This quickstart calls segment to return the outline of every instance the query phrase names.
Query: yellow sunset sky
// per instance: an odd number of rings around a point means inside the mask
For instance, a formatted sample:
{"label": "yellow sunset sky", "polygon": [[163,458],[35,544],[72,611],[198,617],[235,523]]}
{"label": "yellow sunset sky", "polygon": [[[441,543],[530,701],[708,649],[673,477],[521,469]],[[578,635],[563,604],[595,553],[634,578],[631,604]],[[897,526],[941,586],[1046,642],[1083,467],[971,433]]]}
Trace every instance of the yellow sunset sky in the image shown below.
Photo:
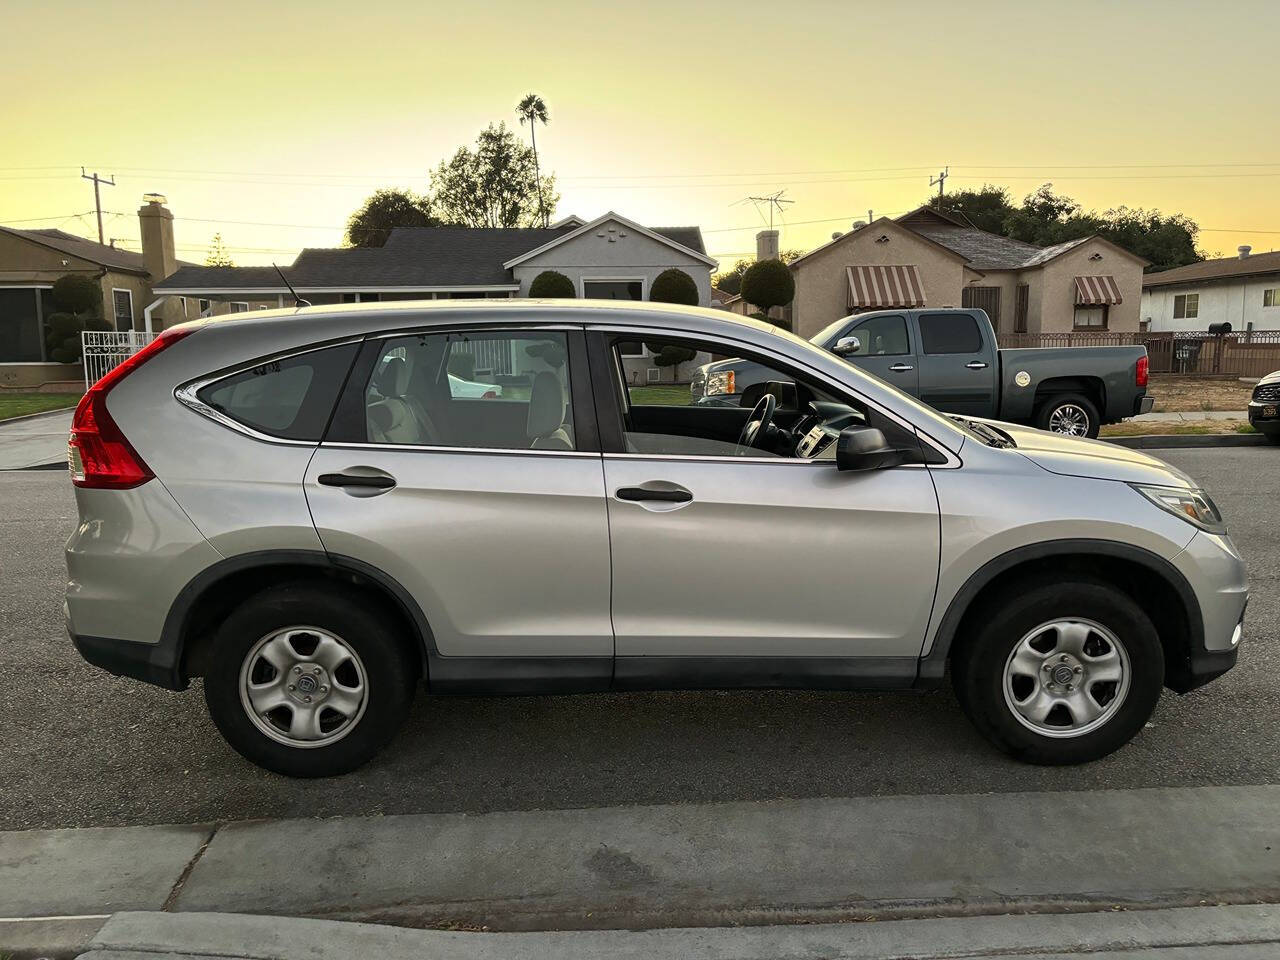
{"label": "yellow sunset sky", "polygon": [[175,216],[179,258],[202,263],[212,235],[220,230],[237,264],[288,263],[302,246],[339,246],[345,217],[377,186],[427,187],[426,172],[491,121],[517,122],[512,109],[523,94],[537,91],[549,105],[551,124],[537,132],[542,170],[556,173],[562,197],[557,213],[592,217],[610,209],[650,226],[697,224],[723,267],[752,252],[761,217],[743,197],[784,189],[792,201],[781,224],[783,248],[813,248],[858,217],[905,212],[928,198],[930,175],[949,165],[948,190],[1001,183],[1019,199],[1043,181],[1097,210],[1124,204],[1184,213],[1201,223],[1204,251],[1231,255],[1242,242],[1259,251],[1280,247],[1279,2],[991,2],[558,2],[270,3],[4,2],[0,36],[0,224],[56,228],[95,237],[92,185],[80,179],[80,165],[116,178],[103,192],[107,236],[136,249],[142,193],[163,192]]}

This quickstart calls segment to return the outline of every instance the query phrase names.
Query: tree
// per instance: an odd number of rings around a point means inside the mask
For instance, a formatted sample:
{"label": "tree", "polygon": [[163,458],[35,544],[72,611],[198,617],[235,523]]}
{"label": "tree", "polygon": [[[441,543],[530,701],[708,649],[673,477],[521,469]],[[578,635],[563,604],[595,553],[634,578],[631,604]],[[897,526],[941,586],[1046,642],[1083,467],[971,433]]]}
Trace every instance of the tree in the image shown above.
{"label": "tree", "polygon": [[109,326],[102,318],[102,292],[98,283],[86,276],[70,274],[58,278],[52,285],[51,295],[56,311],[46,318],[46,340],[49,357],[56,362],[74,363],[82,359],[82,331],[87,330],[109,330]]}
{"label": "tree", "polygon": [[474,149],[462,146],[450,160],[441,163],[431,175],[435,210],[444,221],[472,227],[503,227],[536,226],[542,222],[539,211],[552,212],[559,198],[554,191],[554,176],[542,177],[538,174],[531,149],[520,142],[504,123],[488,127],[480,133]]}
{"label": "tree", "polygon": [[672,380],[676,379],[679,364],[689,361],[695,358],[697,354],[695,350],[675,344],[663,344],[652,358],[652,363],[661,368],[668,367],[672,368]]}
{"label": "tree", "polygon": [[353,247],[380,247],[384,245],[392,230],[401,227],[429,227],[439,225],[432,211],[431,197],[415,194],[412,190],[392,189],[379,189],[366,199],[360,208],[349,217],[346,228],[346,243]]}
{"label": "tree", "polygon": [[205,262],[205,266],[224,267],[230,267],[235,265],[226,248],[221,233],[217,232],[213,236]]}
{"label": "tree", "polygon": [[695,306],[699,305],[700,295],[695,281],[688,273],[676,268],[670,268],[660,273],[654,280],[650,289],[650,301]]}
{"label": "tree", "polygon": [[795,291],[795,283],[791,270],[780,260],[763,260],[749,267],[742,278],[740,293],[744,301],[757,307],[767,315],[772,308],[784,306],[792,301]]}
{"label": "tree", "polygon": [[1181,214],[1163,215],[1157,210],[1131,209],[1123,206],[1105,212],[1099,233],[1108,240],[1150,261],[1154,270],[1168,269],[1200,261],[1205,257],[1197,250],[1198,224]]}
{"label": "tree", "polygon": [[[535,181],[541,181],[536,146],[536,127],[538,123],[547,125],[549,121],[548,111],[543,100],[535,94],[530,93],[521,100],[516,109],[522,126],[528,121],[530,127],[531,141],[534,165]],[[542,227],[546,227],[549,221],[543,203],[542,191],[538,191],[539,213]]]}
{"label": "tree", "polygon": [[[731,295],[740,294],[741,280],[744,273],[756,262],[752,259],[741,259],[736,262],[731,270],[716,275],[713,279],[713,283],[718,289]],[[797,249],[791,249],[780,252],[780,259],[787,265],[804,255],[804,251]]]}
{"label": "tree", "polygon": [[529,296],[535,298],[576,298],[576,290],[572,280],[561,272],[547,270],[538,274],[530,284]]}
{"label": "tree", "polygon": [[977,228],[995,233],[1002,233],[1005,221],[1016,208],[1011,203],[1008,191],[1004,188],[986,183],[981,189],[960,191],[931,197],[927,206],[944,213],[960,214]]}

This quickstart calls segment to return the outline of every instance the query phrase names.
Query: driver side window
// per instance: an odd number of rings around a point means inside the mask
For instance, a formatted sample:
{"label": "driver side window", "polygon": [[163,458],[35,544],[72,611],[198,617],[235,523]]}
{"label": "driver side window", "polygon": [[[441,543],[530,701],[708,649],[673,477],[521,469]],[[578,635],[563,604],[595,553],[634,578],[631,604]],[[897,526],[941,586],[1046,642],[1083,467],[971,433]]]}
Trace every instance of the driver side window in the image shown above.
{"label": "driver side window", "polygon": [[[826,391],[759,358],[724,357],[724,347],[717,344],[657,339],[644,343],[653,359],[687,360],[658,367],[667,377],[675,370],[690,370],[689,361],[699,354],[719,358],[692,368],[686,382],[650,383],[622,351],[625,341],[617,340],[610,345],[620,391],[625,391],[623,438],[627,453],[713,457],[796,458],[793,431],[808,415],[811,401],[833,399]],[[774,408],[764,431],[752,435],[751,424],[759,424],[766,405]],[[774,398],[772,405],[763,399],[768,392]]]}
{"label": "driver side window", "polygon": [[853,327],[844,335],[857,337],[860,342],[860,348],[851,352],[849,356],[899,356],[911,354],[905,317],[895,315],[871,317]]}

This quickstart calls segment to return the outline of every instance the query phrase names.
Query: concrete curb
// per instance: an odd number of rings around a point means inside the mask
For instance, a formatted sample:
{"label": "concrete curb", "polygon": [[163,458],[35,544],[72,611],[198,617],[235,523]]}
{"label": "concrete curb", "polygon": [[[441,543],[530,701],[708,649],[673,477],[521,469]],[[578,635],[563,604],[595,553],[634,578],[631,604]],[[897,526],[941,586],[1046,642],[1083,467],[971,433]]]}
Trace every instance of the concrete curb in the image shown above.
{"label": "concrete curb", "polygon": [[1262,434],[1232,434],[1185,434],[1153,435],[1126,437],[1106,437],[1100,438],[1117,445],[1137,449],[1160,449],[1268,446],[1271,442]]}
{"label": "concrete curb", "polygon": [[[448,814],[245,822],[219,826],[105,828],[0,833],[0,898],[9,917],[92,915],[124,910],[209,911],[391,922],[405,925],[516,931],[711,926],[1019,913],[1071,913],[1113,908],[1185,907],[1200,904],[1280,903],[1280,786],[971,795],[878,797],[478,814]],[[1070,816],[1071,830],[1050,829],[1087,800],[1089,817]],[[321,850],[300,871],[297,857]]]}
{"label": "concrete curb", "polygon": [[669,960],[869,960],[891,956],[905,960],[1000,956],[1037,957],[1122,952],[1127,960],[1165,955],[1167,951],[1202,960],[1241,960],[1274,956],[1280,940],[1280,906],[1249,906],[1047,916],[1003,916],[804,926],[530,933],[430,931],[337,922],[220,914],[132,913],[113,916],[92,941],[84,960],[201,956],[261,960],[347,960],[352,957],[377,957],[381,960]]}

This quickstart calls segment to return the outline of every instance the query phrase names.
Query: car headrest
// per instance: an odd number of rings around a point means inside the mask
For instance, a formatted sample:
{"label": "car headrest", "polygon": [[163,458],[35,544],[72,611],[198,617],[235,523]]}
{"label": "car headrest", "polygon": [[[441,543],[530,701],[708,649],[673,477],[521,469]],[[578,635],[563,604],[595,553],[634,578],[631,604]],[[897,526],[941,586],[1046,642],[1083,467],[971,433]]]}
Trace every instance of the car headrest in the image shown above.
{"label": "car headrest", "polygon": [[379,393],[385,397],[400,397],[406,393],[408,386],[408,366],[404,358],[394,357],[385,362],[378,374],[374,384]]}
{"label": "car headrest", "polygon": [[560,382],[556,375],[548,371],[541,371],[536,374],[533,380],[530,395],[527,426],[527,435],[531,440],[547,436],[561,427],[564,417],[564,400]]}

